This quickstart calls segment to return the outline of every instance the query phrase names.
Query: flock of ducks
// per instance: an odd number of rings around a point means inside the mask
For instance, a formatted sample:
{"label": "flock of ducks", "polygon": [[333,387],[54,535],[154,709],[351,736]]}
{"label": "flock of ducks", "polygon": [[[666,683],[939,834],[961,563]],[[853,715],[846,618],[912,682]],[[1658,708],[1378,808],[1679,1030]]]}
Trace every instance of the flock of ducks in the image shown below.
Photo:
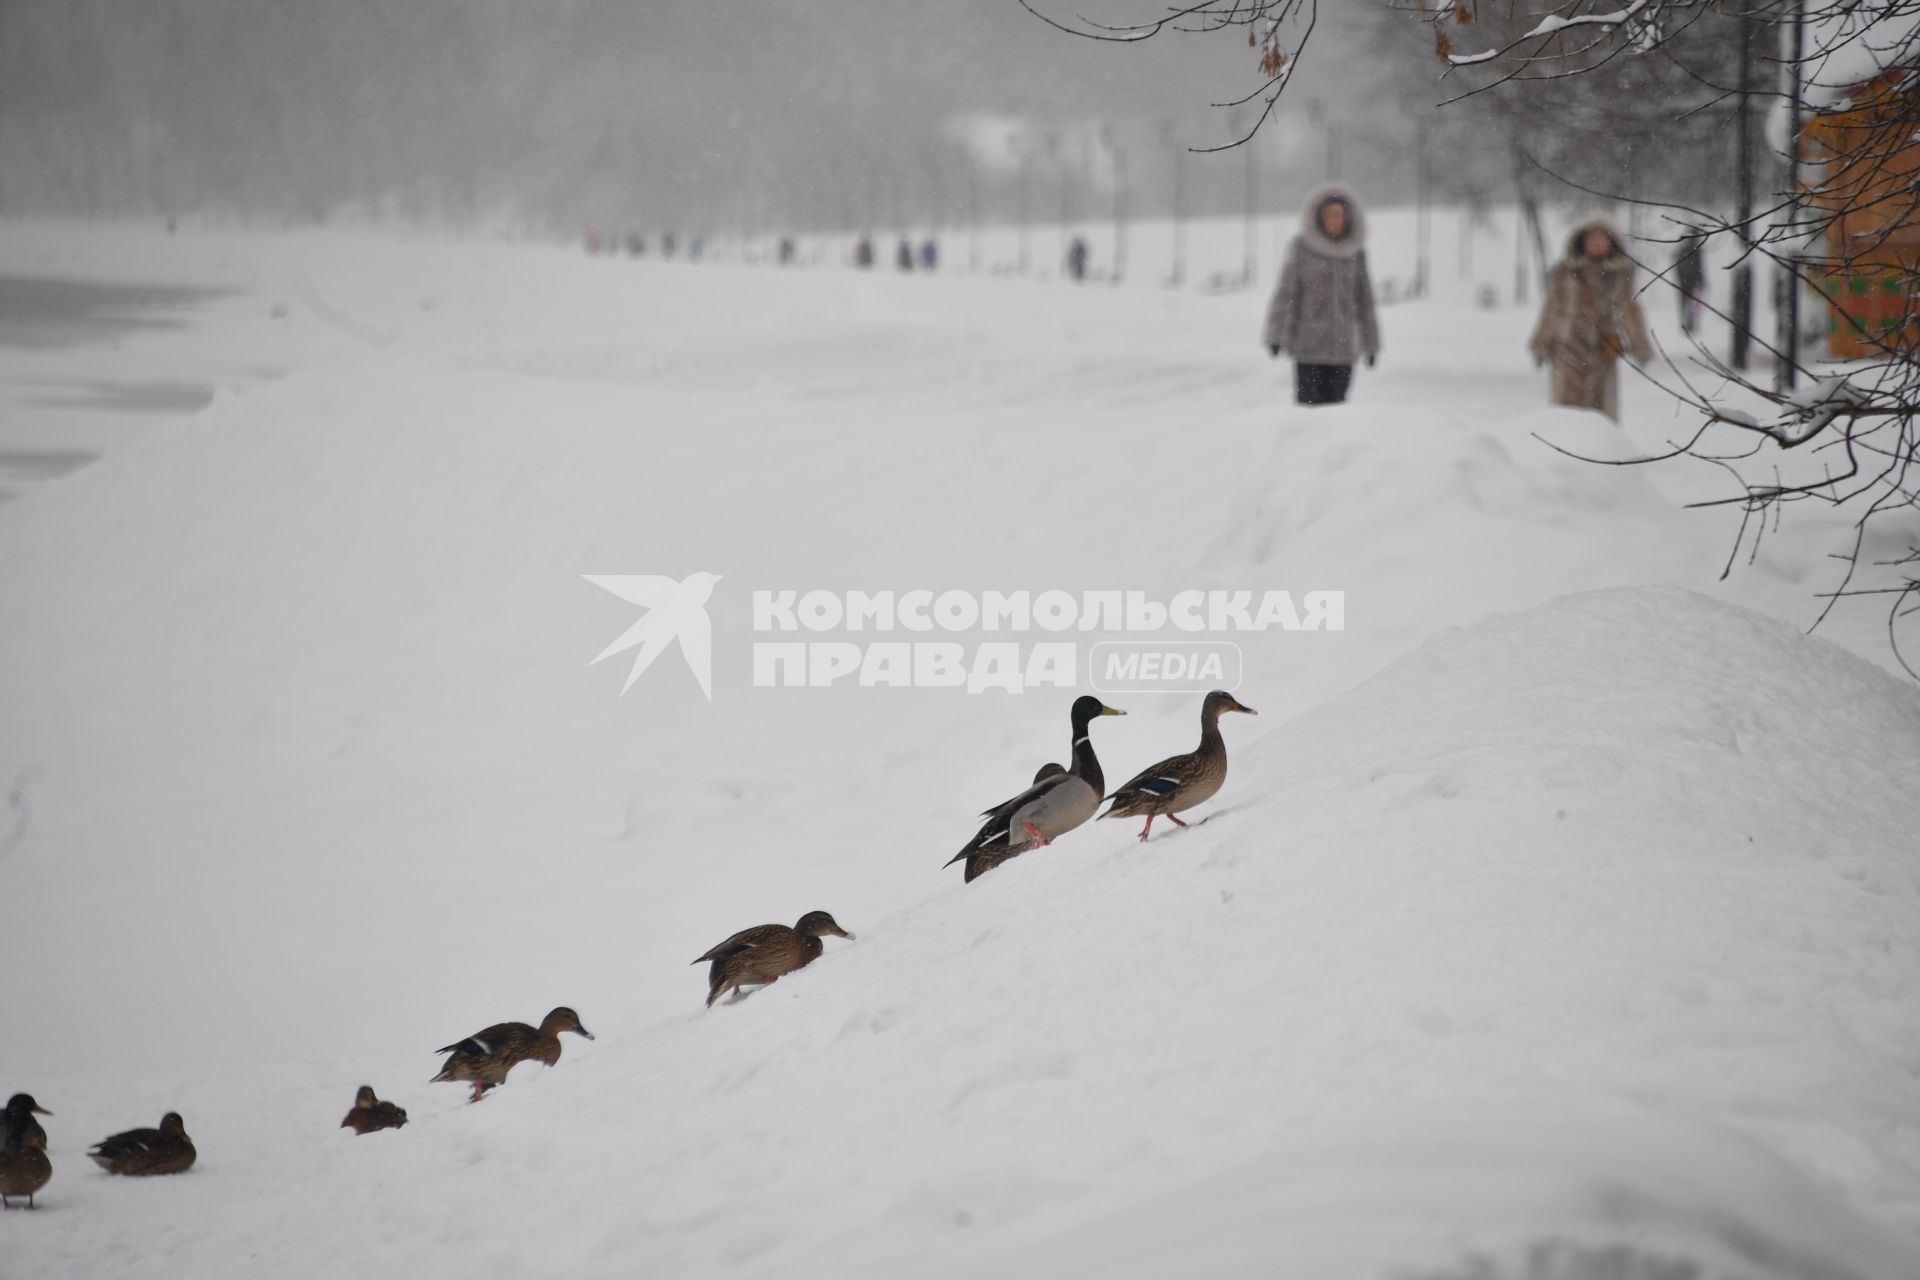
{"label": "flock of ducks", "polygon": [[969,882],[1021,853],[1050,844],[1053,840],[1092,819],[1104,799],[1110,805],[1101,818],[1145,816],[1146,822],[1139,839],[1148,840],[1154,817],[1164,815],[1178,826],[1188,825],[1175,816],[1210,799],[1223,785],[1227,771],[1226,745],[1217,724],[1222,713],[1258,714],[1225,691],[1217,689],[1206,696],[1201,711],[1202,737],[1197,750],[1155,763],[1111,794],[1103,796],[1104,775],[1091,742],[1090,726],[1097,718],[1127,714],[1091,696],[1078,697],[1071,709],[1072,742],[1069,765],[1043,764],[1026,790],[982,813],[984,821],[972,839],[947,864],[964,861],[964,881]]}
{"label": "flock of ducks", "polygon": [[[1126,714],[1089,695],[1078,698],[1071,708],[1072,740],[1069,765],[1045,764],[1023,792],[983,812],[981,827],[947,865],[963,861],[966,883],[1029,850],[1042,847],[1095,817],[1103,798],[1108,806],[1101,818],[1145,817],[1139,840],[1148,840],[1155,816],[1185,827],[1178,815],[1214,797],[1225,781],[1228,758],[1218,719],[1227,712],[1257,714],[1224,690],[1208,693],[1201,708],[1201,741],[1194,751],[1157,762],[1108,795],[1089,731],[1096,718]],[[735,933],[691,962],[709,964],[707,1007],[729,992],[735,1002],[820,957],[825,935],[853,939],[826,911],[810,911],[793,925],[764,924]],[[537,1026],[516,1022],[498,1023],[435,1052],[448,1056],[432,1082],[469,1082],[475,1102],[503,1083],[514,1066],[529,1060],[552,1066],[560,1060],[562,1032],[594,1039],[571,1007],[552,1009]],[[0,1120],[0,1208],[24,1198],[28,1209],[52,1175],[45,1131],[36,1117],[51,1114],[27,1093],[12,1096]],[[93,1147],[89,1156],[109,1173],[127,1176],[171,1175],[191,1168],[198,1155],[178,1112],[168,1112],[157,1129],[135,1129],[110,1136]],[[408,1113],[393,1102],[380,1100],[371,1086],[361,1086],[341,1126],[361,1135],[405,1126]]]}
{"label": "flock of ducks", "polygon": [[[10,1098],[0,1119],[5,1131],[0,1137],[0,1207],[13,1208],[12,1200],[24,1198],[32,1209],[35,1195],[50,1181],[53,1170],[46,1148],[47,1136],[36,1116],[53,1114],[23,1092]],[[93,1160],[109,1173],[130,1176],[160,1175],[182,1172],[194,1165],[197,1153],[178,1112],[166,1113],[158,1129],[134,1129],[113,1135],[94,1145],[89,1154]]]}

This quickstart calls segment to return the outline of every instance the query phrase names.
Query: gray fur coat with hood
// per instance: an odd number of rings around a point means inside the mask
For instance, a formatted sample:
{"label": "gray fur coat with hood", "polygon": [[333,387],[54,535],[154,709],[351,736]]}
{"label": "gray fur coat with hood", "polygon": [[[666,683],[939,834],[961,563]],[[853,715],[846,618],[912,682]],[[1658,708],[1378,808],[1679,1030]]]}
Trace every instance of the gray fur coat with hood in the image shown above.
{"label": "gray fur coat with hood", "polygon": [[[1298,363],[1348,365],[1379,353],[1380,341],[1373,288],[1365,252],[1366,225],[1364,213],[1351,191],[1334,183],[1312,192],[1302,209],[1302,227],[1289,245],[1283,269],[1268,308],[1264,332],[1266,344],[1288,354]],[[1328,237],[1318,222],[1321,206],[1334,198],[1343,201],[1348,211],[1348,230],[1338,240]]]}

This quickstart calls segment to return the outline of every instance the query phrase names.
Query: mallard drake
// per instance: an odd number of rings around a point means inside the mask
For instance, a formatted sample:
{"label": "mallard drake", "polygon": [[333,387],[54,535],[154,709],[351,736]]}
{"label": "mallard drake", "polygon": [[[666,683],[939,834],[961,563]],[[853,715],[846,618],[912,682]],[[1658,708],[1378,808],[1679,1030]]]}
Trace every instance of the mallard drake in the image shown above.
{"label": "mallard drake", "polygon": [[90,1152],[91,1158],[109,1173],[130,1176],[151,1176],[184,1172],[195,1163],[197,1152],[184,1127],[184,1121],[178,1112],[169,1112],[162,1118],[159,1129],[135,1129],[116,1134],[97,1144]]}
{"label": "mallard drake", "polygon": [[767,985],[817,959],[823,952],[822,937],[829,934],[851,940],[855,936],[841,928],[828,911],[809,911],[792,926],[766,924],[739,931],[697,958],[692,964],[710,962],[708,1008],[723,994],[750,985]]}
{"label": "mallard drake", "polygon": [[1127,713],[1104,705],[1098,698],[1082,695],[1071,708],[1072,738],[1071,766],[1063,770],[1054,765],[1042,769],[1028,789],[982,814],[985,820],[974,838],[945,865],[965,860],[965,878],[967,882],[1028,849],[1042,847],[1091,818],[1099,807],[1105,780],[1090,740],[1089,725],[1098,717]]}
{"label": "mallard drake", "polygon": [[50,1181],[53,1169],[46,1152],[46,1133],[34,1116],[53,1114],[40,1106],[31,1095],[20,1093],[10,1099],[0,1120],[0,1183],[0,1209],[11,1209],[11,1198],[25,1197],[29,1209],[34,1208],[34,1195]]}
{"label": "mallard drake", "polygon": [[[990,824],[1005,819],[1022,798],[1050,779],[1065,775],[1068,771],[1065,766],[1049,762],[1036,771],[1028,791],[980,815]],[[1008,850],[1003,846],[997,848],[977,850],[970,855],[958,855],[948,864],[962,856],[967,856],[964,879],[968,881],[992,869],[1021,850]]]}
{"label": "mallard drake", "polygon": [[1193,808],[1218,793],[1227,775],[1226,744],[1217,724],[1221,715],[1228,712],[1258,714],[1224,690],[1209,692],[1201,709],[1202,737],[1198,748],[1193,752],[1163,760],[1141,772],[1109,797],[1110,805],[1101,818],[1146,816],[1146,824],[1138,839],[1147,841],[1154,816],[1163,814],[1178,826],[1187,826],[1175,814]]}
{"label": "mallard drake", "polygon": [[392,1102],[378,1099],[372,1087],[364,1084],[358,1089],[354,1105],[341,1123],[341,1127],[351,1127],[359,1136],[385,1129],[403,1127],[407,1122],[407,1112]]}
{"label": "mallard drake", "polygon": [[488,1089],[503,1083],[512,1067],[523,1061],[536,1060],[550,1066],[557,1063],[561,1055],[559,1032],[574,1032],[590,1040],[595,1038],[581,1023],[575,1011],[563,1006],[551,1010],[537,1028],[518,1022],[499,1023],[435,1052],[452,1055],[432,1081],[468,1081],[473,1083],[472,1101],[478,1101]]}

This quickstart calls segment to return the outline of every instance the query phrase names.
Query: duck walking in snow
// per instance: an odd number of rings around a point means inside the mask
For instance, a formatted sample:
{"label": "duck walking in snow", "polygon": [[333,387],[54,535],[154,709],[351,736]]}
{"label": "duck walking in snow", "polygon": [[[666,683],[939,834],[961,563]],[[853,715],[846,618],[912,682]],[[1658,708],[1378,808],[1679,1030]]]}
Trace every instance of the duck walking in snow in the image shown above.
{"label": "duck walking in snow", "polygon": [[1202,737],[1197,750],[1162,761],[1141,772],[1109,797],[1111,804],[1101,818],[1145,816],[1146,823],[1138,839],[1147,841],[1154,816],[1163,815],[1178,826],[1187,826],[1175,815],[1207,801],[1221,789],[1227,773],[1227,753],[1218,724],[1221,715],[1228,712],[1258,714],[1224,690],[1209,692],[1201,710]]}
{"label": "duck walking in snow", "polygon": [[46,1153],[46,1133],[34,1116],[53,1114],[40,1107],[31,1095],[20,1093],[10,1099],[0,1120],[0,1193],[0,1208],[12,1208],[13,1198],[25,1197],[27,1209],[34,1208],[34,1196],[52,1177],[52,1165]]}
{"label": "duck walking in snow", "polygon": [[195,1163],[197,1152],[184,1127],[184,1120],[178,1112],[169,1112],[162,1118],[159,1129],[135,1129],[113,1135],[97,1144],[89,1153],[92,1159],[109,1173],[127,1176],[149,1176],[174,1174],[186,1171]]}
{"label": "duck walking in snow", "polygon": [[379,1100],[371,1086],[363,1085],[358,1089],[354,1105],[339,1126],[352,1128],[358,1136],[381,1130],[403,1127],[407,1122],[407,1112],[392,1102]]}
{"label": "duck walking in snow", "polygon": [[710,962],[708,1008],[724,993],[732,991],[738,994],[742,987],[767,985],[817,959],[823,951],[822,937],[829,934],[851,940],[855,936],[841,928],[828,911],[809,911],[793,926],[767,924],[742,930],[712,948],[691,963]]}
{"label": "duck walking in snow", "polygon": [[1102,799],[1104,777],[1090,741],[1089,726],[1097,717],[1127,714],[1105,705],[1093,696],[1081,696],[1071,707],[1073,741],[1070,767],[1053,773],[1044,767],[1030,788],[982,814],[984,823],[969,843],[945,865],[964,860],[967,883],[1003,862],[1030,849],[1041,847],[1093,817]]}
{"label": "duck walking in snow", "polygon": [[[1066,767],[1049,761],[1035,773],[1029,790],[982,815],[989,825],[1008,817],[1012,809],[1035,788],[1067,773]],[[967,856],[964,879],[968,881],[992,869],[1017,853],[1000,847],[990,850],[977,850],[970,855],[956,855],[956,860],[961,856]]]}
{"label": "duck walking in snow", "polygon": [[473,1083],[472,1101],[479,1101],[487,1090],[504,1082],[511,1069],[522,1061],[535,1060],[552,1067],[561,1057],[560,1032],[572,1032],[592,1041],[595,1037],[582,1025],[575,1010],[563,1006],[552,1009],[537,1028],[521,1022],[497,1023],[463,1040],[435,1051],[451,1055],[432,1082],[463,1081]]}

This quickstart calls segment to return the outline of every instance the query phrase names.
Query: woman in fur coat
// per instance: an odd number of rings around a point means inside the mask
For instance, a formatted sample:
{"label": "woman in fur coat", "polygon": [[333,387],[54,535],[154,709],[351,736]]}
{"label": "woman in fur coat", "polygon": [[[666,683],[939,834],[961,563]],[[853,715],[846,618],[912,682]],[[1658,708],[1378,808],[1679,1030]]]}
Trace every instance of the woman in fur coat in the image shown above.
{"label": "woman in fur coat", "polygon": [[1652,357],[1644,319],[1633,289],[1634,264],[1623,252],[1623,241],[1617,229],[1604,217],[1593,217],[1576,227],[1569,240],[1566,257],[1553,268],[1548,280],[1542,311],[1531,341],[1531,352],[1537,364],[1552,364],[1551,399],[1553,404],[1598,410],[1618,422],[1619,359],[1625,355],[1642,364]]}
{"label": "woman in fur coat", "polygon": [[1377,359],[1380,343],[1373,288],[1365,254],[1365,219],[1355,196],[1342,186],[1328,185],[1312,193],[1303,207],[1302,228],[1290,243],[1280,278],[1267,310],[1264,338],[1271,356],[1289,353],[1294,357],[1296,400],[1304,406],[1344,402],[1356,360],[1363,358],[1370,367]]}

